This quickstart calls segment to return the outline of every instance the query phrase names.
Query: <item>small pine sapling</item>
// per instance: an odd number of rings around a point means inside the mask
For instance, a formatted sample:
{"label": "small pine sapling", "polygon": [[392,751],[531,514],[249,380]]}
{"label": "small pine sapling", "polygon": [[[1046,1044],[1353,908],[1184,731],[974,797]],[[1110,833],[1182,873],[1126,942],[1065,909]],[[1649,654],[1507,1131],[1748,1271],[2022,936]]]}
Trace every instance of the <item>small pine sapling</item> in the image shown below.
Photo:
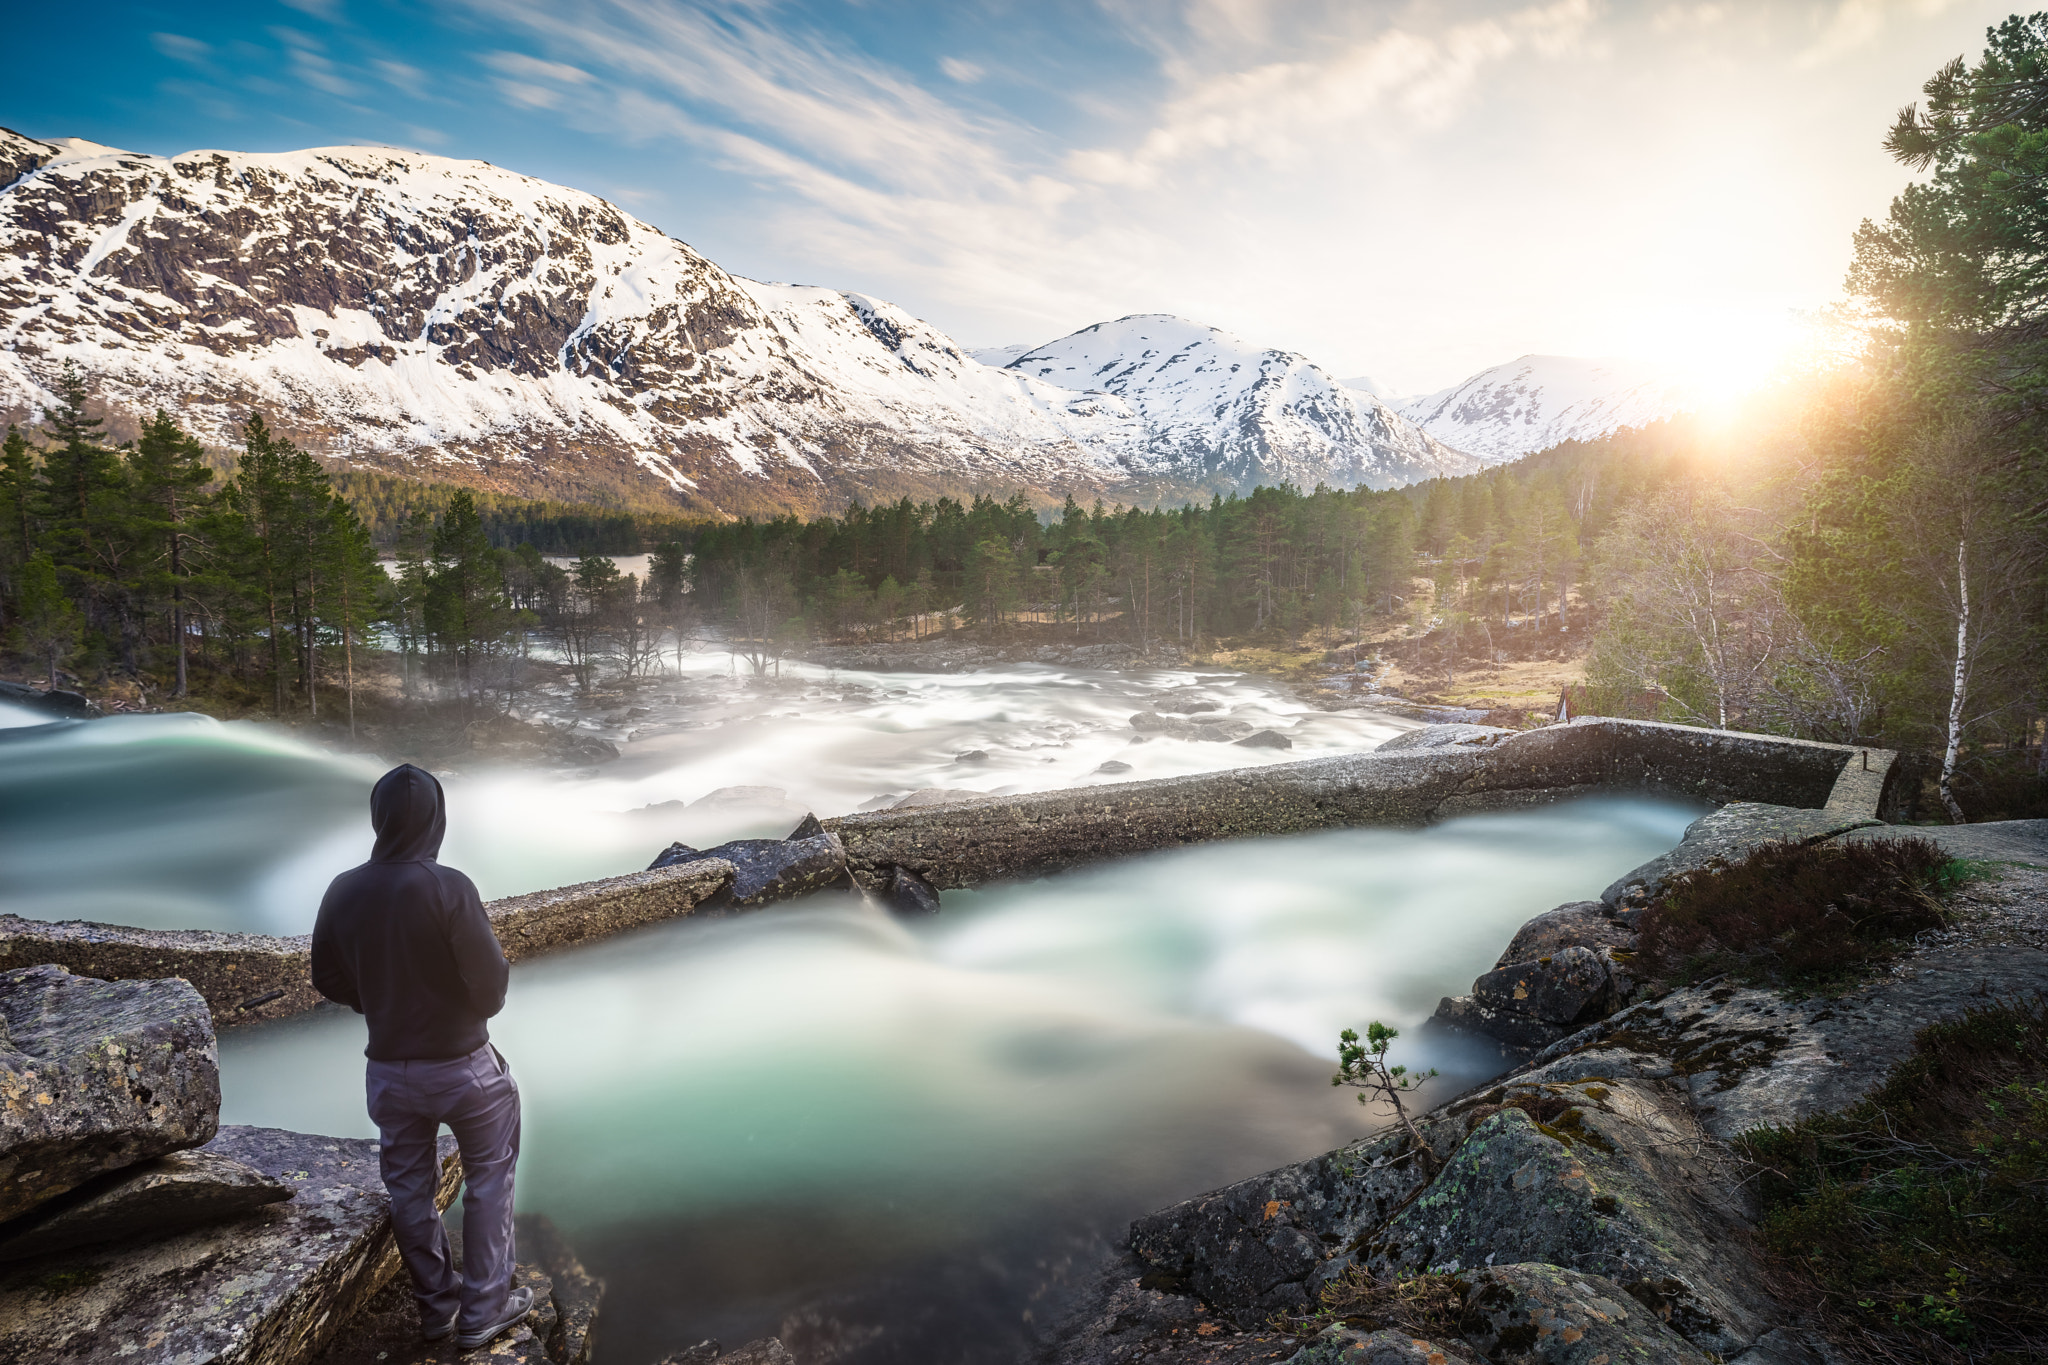
{"label": "small pine sapling", "polygon": [[1360,1104],[1368,1104],[1381,1095],[1391,1102],[1397,1118],[1425,1154],[1434,1162],[1436,1154],[1406,1111],[1401,1095],[1440,1075],[1436,1068],[1414,1074],[1404,1065],[1387,1065],[1386,1056],[1391,1042],[1399,1036],[1399,1031],[1375,1020],[1369,1023],[1363,1044],[1355,1030],[1345,1029],[1340,1035],[1340,1072],[1332,1078],[1332,1086],[1349,1085],[1364,1091],[1358,1097]]}

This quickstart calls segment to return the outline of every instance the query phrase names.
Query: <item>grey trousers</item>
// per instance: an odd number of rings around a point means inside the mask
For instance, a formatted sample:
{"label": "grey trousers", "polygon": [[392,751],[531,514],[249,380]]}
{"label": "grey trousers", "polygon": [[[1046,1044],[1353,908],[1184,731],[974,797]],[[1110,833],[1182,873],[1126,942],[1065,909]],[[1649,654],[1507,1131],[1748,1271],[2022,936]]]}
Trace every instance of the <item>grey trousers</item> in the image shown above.
{"label": "grey trousers", "polygon": [[[488,1044],[465,1056],[452,1059],[368,1062],[366,1085],[369,1116],[380,1129],[380,1171],[391,1200],[397,1244],[412,1281],[423,1327],[433,1328],[459,1317],[458,1330],[479,1330],[503,1317],[515,1264],[513,1219],[514,1173],[520,1145],[520,1102],[518,1088],[497,1049]],[[454,1271],[449,1242],[435,1198],[438,1175],[437,1138],[444,1122],[458,1140],[464,1169],[463,1270],[459,1283]]]}

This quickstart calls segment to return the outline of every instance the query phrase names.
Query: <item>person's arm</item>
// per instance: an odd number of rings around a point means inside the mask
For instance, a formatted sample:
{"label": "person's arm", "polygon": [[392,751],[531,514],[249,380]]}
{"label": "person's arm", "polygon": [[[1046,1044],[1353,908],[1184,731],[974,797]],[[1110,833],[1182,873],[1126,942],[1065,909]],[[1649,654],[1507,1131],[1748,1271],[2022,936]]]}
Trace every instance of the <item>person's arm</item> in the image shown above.
{"label": "person's arm", "polygon": [[350,963],[340,947],[335,926],[334,892],[331,886],[319,910],[311,940],[310,967],[312,982],[317,992],[326,998],[348,1006],[359,1014],[363,1012],[359,991]]}
{"label": "person's arm", "polygon": [[454,882],[451,911],[446,922],[450,948],[469,1005],[482,1017],[494,1017],[504,1006],[510,968],[489,922],[476,889],[467,877],[450,869],[440,869],[449,880]]}

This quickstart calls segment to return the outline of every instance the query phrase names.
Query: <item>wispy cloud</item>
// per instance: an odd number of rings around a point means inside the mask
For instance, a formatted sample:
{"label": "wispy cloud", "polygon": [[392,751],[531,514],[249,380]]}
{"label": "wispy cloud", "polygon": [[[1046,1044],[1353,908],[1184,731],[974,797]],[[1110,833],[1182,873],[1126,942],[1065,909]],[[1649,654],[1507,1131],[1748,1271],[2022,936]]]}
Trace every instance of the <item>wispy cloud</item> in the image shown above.
{"label": "wispy cloud", "polygon": [[[1796,274],[1824,297],[1839,278],[1849,223],[1876,207],[1821,207],[1865,191],[1841,189],[1839,135],[1876,143],[1844,100],[1871,80],[1840,60],[1817,85],[1793,75],[1804,52],[1878,52],[1939,7],[1978,0],[1793,0],[1767,7],[1697,0],[1638,7],[1593,0],[1293,0],[1101,0],[1092,33],[1124,63],[1079,81],[1021,46],[1005,50],[1001,83],[970,57],[875,46],[871,35],[804,22],[775,0],[589,0],[571,10],[547,0],[442,0],[487,21],[502,48],[477,55],[502,100],[641,149],[671,144],[678,160],[752,179],[747,246],[831,283],[889,293],[1022,337],[1133,311],[1179,311],[1295,347],[1340,346],[1347,362],[1410,385],[1456,378],[1434,367],[1491,362],[1522,349],[1610,350],[1618,319],[1682,314],[1686,298],[1754,294]],[[1793,117],[1814,133],[1789,146],[1783,130]],[[1875,151],[1867,183],[1890,183]],[[1874,104],[1879,120],[1896,102],[1888,89]]]}
{"label": "wispy cloud", "polygon": [[201,40],[175,33],[159,32],[151,35],[152,46],[160,53],[169,58],[195,66],[206,66],[213,48]]}

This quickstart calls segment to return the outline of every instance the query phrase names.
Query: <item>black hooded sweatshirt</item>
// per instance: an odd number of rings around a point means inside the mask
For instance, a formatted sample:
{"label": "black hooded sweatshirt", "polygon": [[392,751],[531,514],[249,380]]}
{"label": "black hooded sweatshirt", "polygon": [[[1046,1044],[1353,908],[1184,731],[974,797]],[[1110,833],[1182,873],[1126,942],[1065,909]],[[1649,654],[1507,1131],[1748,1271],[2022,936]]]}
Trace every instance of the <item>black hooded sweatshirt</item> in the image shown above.
{"label": "black hooded sweatshirt", "polygon": [[442,789],[433,775],[407,763],[387,773],[374,787],[370,803],[376,840],[370,861],[335,878],[321,904],[311,942],[311,977],[319,993],[366,1015],[369,1031],[368,1058],[386,1061],[456,1058],[488,1042],[485,1020],[501,1011],[510,971],[473,884],[463,873],[436,863],[446,824]]}

